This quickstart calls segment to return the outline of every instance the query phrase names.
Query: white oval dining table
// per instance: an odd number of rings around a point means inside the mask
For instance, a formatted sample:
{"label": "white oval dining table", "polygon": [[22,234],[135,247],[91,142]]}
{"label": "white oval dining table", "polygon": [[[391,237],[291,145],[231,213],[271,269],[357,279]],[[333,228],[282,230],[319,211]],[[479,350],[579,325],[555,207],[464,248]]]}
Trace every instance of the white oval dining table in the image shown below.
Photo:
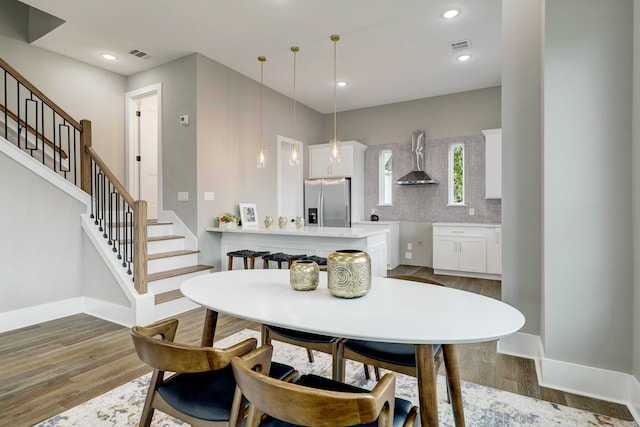
{"label": "white oval dining table", "polygon": [[202,344],[212,346],[218,312],[239,318],[301,331],[352,339],[411,344],[416,346],[417,378],[422,426],[438,426],[436,383],[437,379],[432,344],[443,344],[443,354],[456,426],[465,426],[455,344],[491,341],[507,336],[517,331],[524,325],[525,319],[521,312],[502,301],[465,291],[392,278],[372,277],[372,286],[368,294],[360,298],[348,299],[334,297],[328,290],[326,272],[320,272],[320,285],[314,291],[295,291],[289,285],[289,270],[233,270],[202,275],[187,280],[180,286],[183,296],[207,308]]}

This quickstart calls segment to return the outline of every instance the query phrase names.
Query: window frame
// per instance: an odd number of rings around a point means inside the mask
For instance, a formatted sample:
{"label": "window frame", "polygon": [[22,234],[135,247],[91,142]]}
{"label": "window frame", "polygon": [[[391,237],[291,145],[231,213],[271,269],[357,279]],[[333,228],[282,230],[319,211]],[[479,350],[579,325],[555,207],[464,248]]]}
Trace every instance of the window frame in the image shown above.
{"label": "window frame", "polygon": [[[387,162],[389,161],[393,162],[393,153],[391,149],[381,149],[378,154],[378,175],[379,180],[378,195],[378,202],[377,206],[393,206],[393,178],[392,171],[387,172],[385,167]],[[391,181],[387,187],[387,179]],[[388,189],[388,195],[385,190]],[[385,155],[389,155],[386,158]]]}
{"label": "window frame", "polygon": [[[448,206],[466,206],[465,195],[465,144],[462,142],[453,142],[449,144],[448,153]],[[461,148],[462,175],[461,178],[462,182],[461,191],[461,201],[455,201],[455,175],[454,170],[455,152],[457,148]]]}

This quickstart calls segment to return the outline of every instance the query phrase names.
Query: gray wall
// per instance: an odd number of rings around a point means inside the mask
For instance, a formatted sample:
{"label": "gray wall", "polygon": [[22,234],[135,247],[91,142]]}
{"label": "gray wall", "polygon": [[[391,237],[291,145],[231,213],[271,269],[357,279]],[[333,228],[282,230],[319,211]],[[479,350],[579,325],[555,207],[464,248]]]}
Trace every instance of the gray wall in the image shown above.
{"label": "gray wall", "polygon": [[[634,274],[633,311],[634,315],[633,322],[633,373],[636,378],[640,378],[640,268],[636,267],[640,265],[640,227],[637,223],[637,218],[640,218],[640,197],[637,195],[640,188],[640,108],[637,107],[640,105],[640,74],[636,71],[634,74],[634,80],[633,84],[634,88],[633,131],[632,154],[632,186],[633,190],[632,205],[632,218],[634,218],[633,235],[633,244],[634,252],[633,256]],[[640,24],[640,0],[634,0],[634,70],[640,70]],[[638,412],[637,406],[635,411]]]}
{"label": "gray wall", "polygon": [[[370,146],[410,140],[411,134],[416,129],[424,130],[427,139],[480,134],[480,130],[501,128],[500,108],[501,110],[500,87],[492,87],[483,89],[447,95],[342,112],[337,114],[337,137],[342,140],[356,140]],[[327,142],[333,135],[333,114],[328,114],[324,116],[323,131],[323,138],[321,142]]]}
{"label": "gray wall", "polygon": [[36,47],[0,34],[0,56],[21,74],[42,91],[60,107],[77,120],[87,119],[92,121],[92,138],[94,148],[120,180],[124,183],[124,106],[125,77]]}
{"label": "gray wall", "polygon": [[[162,162],[161,166],[162,186],[162,209],[174,211],[191,230],[195,232],[197,221],[197,174],[196,163],[198,118],[197,111],[197,55],[193,54],[127,78],[127,92],[158,83],[162,83],[162,133],[161,138]],[[190,115],[190,125],[185,127],[179,124],[180,115]],[[178,202],[177,192],[189,192],[189,200]]]}
{"label": "gray wall", "polygon": [[[549,358],[626,372],[631,370],[633,271],[632,253],[631,182],[631,142],[633,1],[567,0],[560,2],[547,2],[545,14],[544,80],[544,263],[545,353]],[[566,315],[571,306],[571,316]]]}
{"label": "gray wall", "polygon": [[521,331],[541,336],[542,286],[542,81],[542,67],[541,48],[543,30],[542,9],[543,0],[523,0],[517,2],[503,1],[503,46],[502,85],[502,140],[503,198],[502,202],[503,248],[502,300],[519,308],[525,316],[527,322]]}
{"label": "gray wall", "polygon": [[[277,189],[276,146],[277,135],[292,136],[292,100],[268,88],[264,88],[264,144],[267,151],[268,168],[260,169],[256,167],[257,151],[260,141],[260,84],[222,65],[199,54],[193,54],[128,78],[127,90],[133,90],[157,83],[162,83],[163,91],[162,167],[163,183],[163,209],[173,210],[199,239],[200,261],[211,264],[220,257],[219,236],[205,230],[215,225],[214,218],[226,211],[239,213],[238,202],[255,202],[260,216],[277,211],[277,201],[274,195]],[[307,143],[321,140],[322,128],[322,115],[299,103],[296,110],[297,139]],[[192,120],[188,127],[179,125],[178,117],[188,113]],[[189,191],[189,202],[177,202],[177,191]],[[204,192],[215,192],[215,201],[204,201]],[[268,73],[265,65],[265,84]]]}

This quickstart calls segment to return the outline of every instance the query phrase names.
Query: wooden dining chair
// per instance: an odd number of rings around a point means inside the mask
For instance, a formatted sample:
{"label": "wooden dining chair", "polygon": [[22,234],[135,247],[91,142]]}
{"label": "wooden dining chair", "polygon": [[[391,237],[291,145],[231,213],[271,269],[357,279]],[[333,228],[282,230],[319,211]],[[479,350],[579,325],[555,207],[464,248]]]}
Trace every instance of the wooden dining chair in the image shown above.
{"label": "wooden dining chair", "polygon": [[[380,380],[380,367],[385,369],[411,376],[417,376],[415,346],[408,344],[390,343],[350,339],[339,340],[338,346],[337,363],[339,368],[338,381],[344,381],[346,359],[357,361],[374,367],[376,379]],[[414,276],[394,276],[393,279],[407,280],[432,285],[444,286],[443,284],[431,279]],[[436,372],[440,367],[443,361],[443,346],[436,343],[433,347]],[[457,378],[457,366],[446,366],[447,370],[453,369]],[[447,391],[447,400],[450,401],[448,389]]]}
{"label": "wooden dining chair", "polygon": [[332,378],[337,379],[337,352],[338,338],[324,335],[292,330],[287,328],[278,327],[271,325],[262,325],[261,332],[261,339],[262,345],[269,344],[274,340],[283,342],[305,348],[307,352],[307,356],[310,363],[314,362],[313,350],[319,351],[331,355],[332,359]]}
{"label": "wooden dining chair", "polygon": [[288,383],[271,378],[265,374],[270,371],[273,346],[265,345],[246,355],[232,358],[232,365],[237,384],[231,420],[231,426],[241,425],[246,401],[250,402],[245,423],[246,427],[257,427],[311,426],[315,427],[334,426],[376,425],[385,427],[414,425],[418,408],[406,400],[395,397],[395,374],[386,374],[371,391],[314,375],[303,375],[294,383]]}
{"label": "wooden dining chair", "polygon": [[[192,425],[201,426],[228,426],[236,386],[230,362],[233,357],[243,355],[256,348],[258,341],[254,338],[248,339],[224,349],[175,343],[174,341],[178,325],[178,319],[171,319],[155,323],[149,326],[135,326],[131,328],[131,334],[138,357],[146,364],[153,368],[152,375],[139,426],[149,427],[155,410],[159,410]],[[297,377],[297,372],[290,366],[279,364],[272,364],[272,375],[285,381]],[[175,372],[175,375],[166,375],[167,372]]]}

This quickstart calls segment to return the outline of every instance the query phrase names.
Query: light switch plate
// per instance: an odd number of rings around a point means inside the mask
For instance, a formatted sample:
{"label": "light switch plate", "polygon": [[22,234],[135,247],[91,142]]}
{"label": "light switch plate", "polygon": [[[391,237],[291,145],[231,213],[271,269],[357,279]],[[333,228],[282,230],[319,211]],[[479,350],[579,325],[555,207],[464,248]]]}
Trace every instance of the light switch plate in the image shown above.
{"label": "light switch plate", "polygon": [[187,192],[178,192],[178,198],[177,196],[178,201],[188,201],[189,199],[189,193]]}
{"label": "light switch plate", "polygon": [[213,192],[204,192],[204,200],[207,201],[214,201],[215,199],[215,193]]}

